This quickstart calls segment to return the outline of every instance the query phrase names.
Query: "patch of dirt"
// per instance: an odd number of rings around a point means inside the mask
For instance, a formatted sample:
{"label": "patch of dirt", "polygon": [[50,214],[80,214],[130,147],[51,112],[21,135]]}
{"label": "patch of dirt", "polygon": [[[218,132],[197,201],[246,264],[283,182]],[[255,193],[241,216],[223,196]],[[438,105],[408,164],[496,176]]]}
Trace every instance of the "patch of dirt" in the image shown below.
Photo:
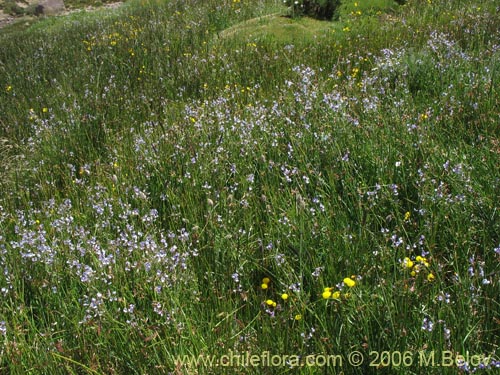
{"label": "patch of dirt", "polygon": [[[57,16],[62,16],[81,11],[92,11],[100,9],[114,9],[122,5],[124,1],[118,1],[116,2],[103,4],[102,6],[88,6],[84,8],[78,9],[67,9],[62,11],[57,14]],[[18,21],[36,18],[31,16],[24,16],[16,17],[6,13],[0,8],[0,28]],[[26,0],[22,1],[16,2],[19,7],[26,8],[31,5],[40,3],[40,0]],[[4,4],[4,0],[0,0],[0,4]],[[52,16],[51,14],[46,16]]]}
{"label": "patch of dirt", "polygon": [[3,9],[0,9],[0,27],[10,23],[16,19],[8,14],[4,13]]}

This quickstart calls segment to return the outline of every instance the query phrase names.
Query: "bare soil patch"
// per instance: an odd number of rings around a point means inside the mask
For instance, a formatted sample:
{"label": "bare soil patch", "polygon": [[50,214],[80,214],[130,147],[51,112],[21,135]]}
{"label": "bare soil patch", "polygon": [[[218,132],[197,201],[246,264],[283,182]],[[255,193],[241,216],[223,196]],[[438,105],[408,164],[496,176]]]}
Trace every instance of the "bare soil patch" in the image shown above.
{"label": "bare soil patch", "polygon": [[[54,1],[62,3],[62,1],[52,0],[25,0],[23,1],[17,1],[16,4],[23,9],[39,4],[45,7],[48,12],[43,16],[61,16],[80,11],[91,11],[101,9],[113,9],[118,7],[125,1],[119,1],[110,3],[106,3],[100,6],[89,6],[82,8],[74,9],[62,7],[59,3],[59,6],[53,6]],[[4,9],[0,9],[0,23],[0,28],[18,21],[29,20],[37,17],[29,15],[14,16],[10,14],[6,13]],[[0,0],[0,8],[6,3],[5,0]]]}

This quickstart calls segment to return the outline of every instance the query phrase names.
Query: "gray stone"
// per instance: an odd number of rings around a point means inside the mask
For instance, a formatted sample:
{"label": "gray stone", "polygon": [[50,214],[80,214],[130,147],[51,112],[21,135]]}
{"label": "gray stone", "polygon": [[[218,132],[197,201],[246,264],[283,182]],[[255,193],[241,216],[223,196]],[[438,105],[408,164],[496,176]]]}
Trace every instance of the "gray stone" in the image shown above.
{"label": "gray stone", "polygon": [[48,15],[53,15],[58,14],[64,11],[65,9],[64,1],[62,0],[40,0],[37,7],[36,11],[41,14]]}

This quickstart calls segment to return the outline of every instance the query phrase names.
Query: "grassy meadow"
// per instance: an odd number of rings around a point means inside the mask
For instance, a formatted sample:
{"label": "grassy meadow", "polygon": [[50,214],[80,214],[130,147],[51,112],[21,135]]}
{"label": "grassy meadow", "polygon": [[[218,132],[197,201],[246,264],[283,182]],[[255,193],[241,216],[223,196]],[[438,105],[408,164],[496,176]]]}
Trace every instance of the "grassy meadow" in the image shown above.
{"label": "grassy meadow", "polygon": [[[0,374],[442,374],[497,373],[500,363],[500,8],[495,0],[408,0],[403,6],[389,0],[343,0],[334,22],[289,18],[282,0],[129,0],[117,9],[79,13],[11,25],[0,30]],[[251,366],[235,360],[238,355],[257,355],[261,364]],[[342,363],[323,365],[321,355],[342,355]],[[289,357],[265,366],[263,353]]]}

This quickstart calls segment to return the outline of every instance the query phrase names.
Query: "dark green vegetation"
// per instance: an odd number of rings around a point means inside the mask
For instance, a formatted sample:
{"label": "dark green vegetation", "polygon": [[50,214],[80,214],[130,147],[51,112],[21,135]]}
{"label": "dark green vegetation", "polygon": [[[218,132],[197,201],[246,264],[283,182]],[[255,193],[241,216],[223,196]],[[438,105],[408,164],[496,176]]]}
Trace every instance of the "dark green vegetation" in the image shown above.
{"label": "dark green vegetation", "polygon": [[291,8],[292,14],[294,16],[309,16],[318,19],[331,20],[336,12],[340,4],[340,0],[284,0],[285,4]]}
{"label": "dark green vegetation", "polygon": [[[127,3],[114,11],[74,14],[0,30],[0,300],[0,374],[195,374],[197,365],[179,362],[179,356],[220,356],[232,353],[287,355],[291,360],[278,366],[245,366],[198,368],[198,374],[299,374],[457,374],[494,366],[500,354],[500,219],[500,109],[500,13],[496,1],[409,1],[404,5],[383,1],[343,1],[336,22],[286,18],[288,10],[279,0],[170,0]],[[343,367],[321,366],[320,355],[344,355]],[[346,356],[356,350],[365,357],[363,366],[349,366]],[[318,357],[317,366],[297,366],[309,354]],[[454,362],[431,368],[433,352],[435,365],[450,353]],[[458,358],[457,354],[483,355],[480,362]],[[390,363],[372,352],[394,352]]]}

